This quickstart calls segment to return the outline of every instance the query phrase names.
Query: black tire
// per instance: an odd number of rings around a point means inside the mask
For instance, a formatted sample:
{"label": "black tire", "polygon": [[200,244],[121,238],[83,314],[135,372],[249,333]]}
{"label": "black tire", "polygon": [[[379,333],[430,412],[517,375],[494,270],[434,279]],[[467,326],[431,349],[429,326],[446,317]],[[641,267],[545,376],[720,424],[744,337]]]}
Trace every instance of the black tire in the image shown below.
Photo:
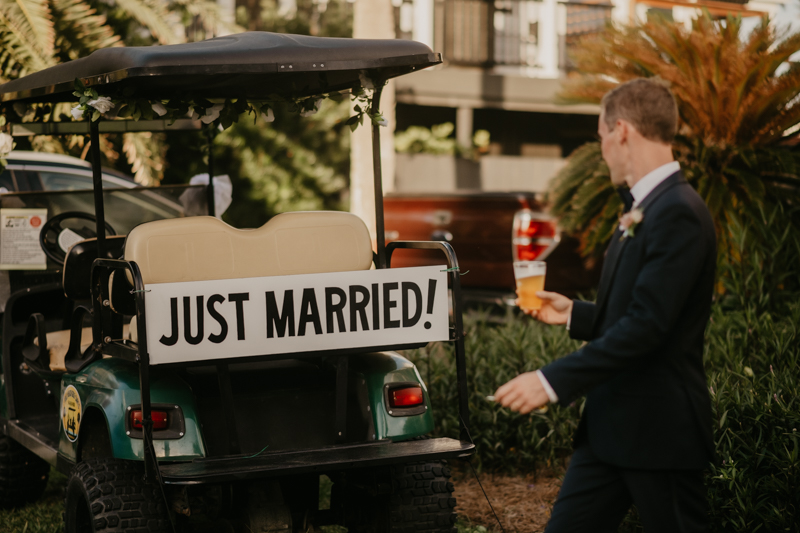
{"label": "black tire", "polygon": [[351,532],[410,533],[415,532],[454,533],[457,516],[455,512],[456,500],[453,496],[454,485],[449,481],[451,473],[445,462],[435,462],[395,465],[384,469],[354,473],[337,496],[343,501],[345,524]]}
{"label": "black tire", "polygon": [[65,533],[123,532],[128,533],[165,533],[171,530],[160,489],[155,482],[144,483],[144,465],[138,462],[104,458],[94,458],[79,463],[72,471],[67,482],[64,517]]}
{"label": "black tire", "polygon": [[392,492],[389,504],[389,521],[387,531],[392,533],[431,532],[441,532],[454,533],[457,516],[455,512],[456,500],[453,496],[454,485],[449,481],[451,472],[444,462],[433,462],[428,463],[393,466],[391,470],[392,482]]}
{"label": "black tire", "polygon": [[48,463],[8,437],[0,435],[0,508],[10,508],[19,507],[36,501],[41,497],[47,484],[50,467]]}

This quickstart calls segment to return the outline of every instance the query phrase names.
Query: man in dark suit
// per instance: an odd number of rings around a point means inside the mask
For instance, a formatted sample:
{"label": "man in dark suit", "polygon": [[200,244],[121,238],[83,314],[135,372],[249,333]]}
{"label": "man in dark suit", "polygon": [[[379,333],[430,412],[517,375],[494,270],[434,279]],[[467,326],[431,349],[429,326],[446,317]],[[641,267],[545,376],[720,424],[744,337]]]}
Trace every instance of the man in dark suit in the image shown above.
{"label": "man in dark suit", "polygon": [[574,301],[555,293],[541,292],[542,308],[528,313],[546,324],[566,324],[572,338],[588,341],[583,347],[535,372],[522,374],[499,388],[495,395],[500,404],[525,414],[551,401],[567,405],[586,394],[586,402],[575,438],[575,448],[546,532],[615,532],[632,503],[636,505],[646,533],[705,531],[707,507],[702,471],[713,457],[710,401],[702,361],[704,332],[710,313],[716,265],[716,240],[713,222],[706,205],[684,178],[670,148],[677,129],[677,108],[671,92],[659,81],[639,79],[618,86],[603,98],[599,123],[602,150],[614,186],[629,186],[634,208],[623,216],[607,250],[596,302]]}

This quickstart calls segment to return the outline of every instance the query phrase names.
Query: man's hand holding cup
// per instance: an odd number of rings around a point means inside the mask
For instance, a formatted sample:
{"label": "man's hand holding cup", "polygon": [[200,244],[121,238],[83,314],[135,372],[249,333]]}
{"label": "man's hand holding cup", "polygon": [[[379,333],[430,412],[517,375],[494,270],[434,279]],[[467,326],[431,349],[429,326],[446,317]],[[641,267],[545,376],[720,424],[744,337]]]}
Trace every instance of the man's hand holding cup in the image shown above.
{"label": "man's hand holding cup", "polygon": [[[526,314],[544,323],[552,325],[566,325],[572,311],[573,304],[572,300],[560,294],[547,291],[537,291],[536,295],[541,301],[541,307],[538,309],[528,309],[521,307],[522,311]],[[521,304],[517,299],[517,305]]]}
{"label": "man's hand holding cup", "polygon": [[542,261],[518,261],[513,264],[518,296],[516,303],[525,313],[542,322],[553,325],[566,324],[571,313],[573,304],[571,299],[556,293],[545,291],[543,289],[545,281],[546,263]]}

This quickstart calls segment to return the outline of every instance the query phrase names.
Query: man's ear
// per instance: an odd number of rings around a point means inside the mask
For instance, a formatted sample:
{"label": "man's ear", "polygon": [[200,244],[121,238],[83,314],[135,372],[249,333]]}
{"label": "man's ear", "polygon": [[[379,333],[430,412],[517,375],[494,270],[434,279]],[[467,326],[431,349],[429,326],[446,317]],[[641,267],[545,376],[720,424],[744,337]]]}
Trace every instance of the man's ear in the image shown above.
{"label": "man's ear", "polygon": [[617,133],[618,141],[621,144],[628,142],[630,133],[631,133],[630,129],[633,126],[628,122],[622,119],[618,119],[614,129]]}

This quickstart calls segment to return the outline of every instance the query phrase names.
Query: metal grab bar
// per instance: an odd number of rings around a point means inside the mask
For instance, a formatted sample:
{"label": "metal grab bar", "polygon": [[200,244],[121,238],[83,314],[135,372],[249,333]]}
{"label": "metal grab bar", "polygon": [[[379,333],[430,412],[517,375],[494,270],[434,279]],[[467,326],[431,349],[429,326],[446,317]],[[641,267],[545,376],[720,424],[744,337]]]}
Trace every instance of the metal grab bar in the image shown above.
{"label": "metal grab bar", "polygon": [[[149,356],[147,348],[145,304],[145,289],[140,270],[136,262],[116,259],[107,259],[99,258],[93,261],[91,272],[91,285],[94,314],[93,330],[99,334],[104,323],[111,322],[103,317],[111,313],[110,307],[107,303],[109,296],[109,279],[112,272],[122,270],[129,272],[133,281],[134,288],[133,293],[136,304],[137,328],[137,360],[139,367],[143,433],[143,447],[145,470],[146,477],[162,482],[153,442],[150,389],[149,365]],[[101,334],[100,338],[105,345],[106,336]]]}
{"label": "metal grab bar", "polygon": [[470,423],[467,382],[462,311],[462,300],[459,267],[455,251],[450,243],[438,241],[394,241],[386,244],[387,265],[391,268],[391,260],[393,252],[397,249],[428,250],[439,250],[446,256],[451,283],[453,312],[453,327],[454,331],[451,339],[455,344],[457,385],[458,389],[460,420],[461,424],[460,433],[460,440],[465,441],[471,440],[469,430]]}

